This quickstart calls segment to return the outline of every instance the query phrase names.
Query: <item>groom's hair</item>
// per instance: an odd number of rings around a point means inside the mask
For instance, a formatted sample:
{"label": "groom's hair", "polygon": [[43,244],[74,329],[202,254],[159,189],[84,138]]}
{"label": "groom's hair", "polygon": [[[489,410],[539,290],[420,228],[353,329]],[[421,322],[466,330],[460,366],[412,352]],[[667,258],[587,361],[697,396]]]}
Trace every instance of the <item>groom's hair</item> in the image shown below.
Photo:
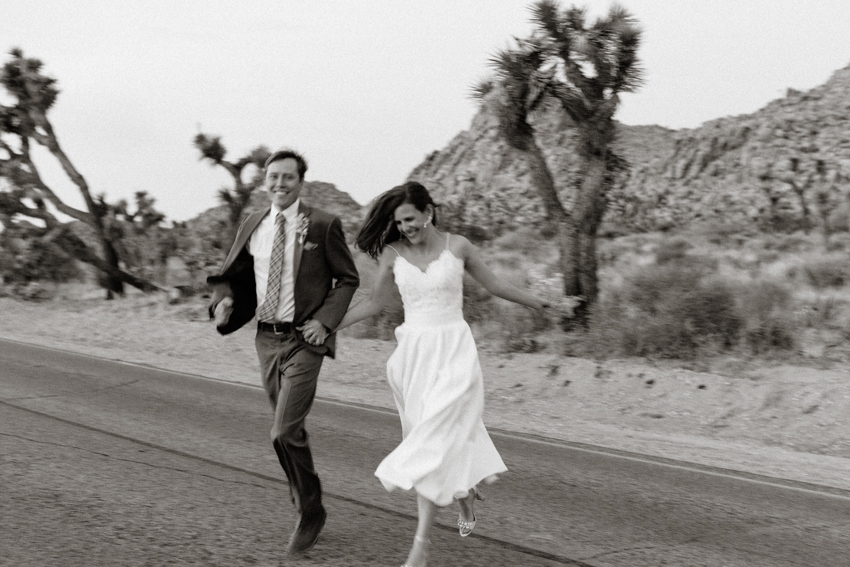
{"label": "groom's hair", "polygon": [[395,210],[404,203],[412,204],[419,212],[424,212],[429,204],[435,209],[432,218],[432,224],[437,227],[436,205],[427,189],[421,183],[410,181],[395,187],[376,198],[355,240],[355,246],[373,258],[379,256],[386,245],[401,239],[401,235],[396,226],[394,216]]}
{"label": "groom's hair", "polygon": [[295,160],[296,162],[300,181],[303,181],[307,168],[307,163],[304,157],[299,153],[291,149],[282,149],[274,152],[267,158],[264,164],[264,169],[267,169],[272,162],[290,158]]}

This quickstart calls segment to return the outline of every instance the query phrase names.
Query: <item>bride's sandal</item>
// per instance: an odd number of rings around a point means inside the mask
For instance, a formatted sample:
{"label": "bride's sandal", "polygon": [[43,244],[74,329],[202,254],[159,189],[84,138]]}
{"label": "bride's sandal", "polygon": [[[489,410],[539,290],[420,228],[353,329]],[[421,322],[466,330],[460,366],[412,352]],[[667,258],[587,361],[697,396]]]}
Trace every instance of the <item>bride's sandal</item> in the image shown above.
{"label": "bride's sandal", "polygon": [[[427,546],[431,544],[430,540],[428,540],[417,535],[415,535],[414,540],[419,543]],[[408,563],[404,563],[401,567],[415,567]],[[426,562],[427,562],[427,547],[425,553]],[[427,563],[422,563],[424,565]]]}
{"label": "bride's sandal", "polygon": [[473,516],[472,520],[468,522],[459,517],[457,521],[460,536],[465,537],[469,536],[472,532],[477,523],[477,519]]}
{"label": "bride's sandal", "polygon": [[[472,516],[472,520],[468,521],[464,520],[461,513],[457,521],[460,537],[466,537],[471,534],[477,523],[477,519],[473,511]],[[477,487],[473,487],[470,491],[474,493],[468,496],[463,500],[471,499],[469,506],[471,511],[475,500],[483,501],[484,499],[483,495],[478,491]]]}

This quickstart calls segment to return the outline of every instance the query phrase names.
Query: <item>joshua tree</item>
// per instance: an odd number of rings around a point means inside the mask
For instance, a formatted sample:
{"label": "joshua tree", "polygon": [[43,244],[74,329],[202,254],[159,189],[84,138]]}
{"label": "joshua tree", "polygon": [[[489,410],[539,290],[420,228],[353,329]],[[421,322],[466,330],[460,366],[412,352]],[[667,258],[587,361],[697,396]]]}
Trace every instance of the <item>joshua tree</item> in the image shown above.
{"label": "joshua tree", "polygon": [[820,217],[825,245],[829,243],[832,227],[831,215],[837,205],[836,201],[840,199],[839,183],[842,179],[840,167],[821,157],[815,157],[805,160],[793,156],[779,162],[779,167],[774,168],[772,163],[761,167],[757,176],[765,193],[769,200],[771,207],[770,211],[772,224],[777,225],[779,220],[778,211],[778,204],[783,195],[777,186],[788,185],[798,200],[800,211],[799,224],[808,235],[814,225],[813,215],[817,213]]}
{"label": "joshua tree", "polygon": [[201,159],[207,159],[214,165],[222,166],[234,179],[234,189],[223,188],[219,190],[219,198],[228,208],[228,229],[231,242],[235,237],[235,233],[238,228],[242,215],[253,191],[262,180],[257,176],[249,183],[245,183],[242,177],[244,171],[247,166],[252,164],[261,169],[271,152],[264,146],[259,146],[235,162],[226,161],[225,158],[227,150],[221,142],[219,136],[211,136],[200,133],[194,138],[194,145],[201,153]]}
{"label": "joshua tree", "polygon": [[[614,5],[605,16],[586,26],[586,9],[573,7],[563,10],[555,0],[540,0],[530,8],[535,29],[529,38],[516,40],[516,47],[499,52],[491,61],[496,72],[495,80],[477,87],[476,94],[496,108],[503,134],[510,145],[528,156],[536,186],[544,204],[549,222],[557,224],[566,295],[583,296],[586,300],[579,314],[596,301],[598,293],[595,237],[606,206],[606,192],[626,163],[611,150],[616,132],[613,116],[619,104],[619,92],[633,92],[642,83],[637,53],[642,33],[636,21],[625,9]],[[582,175],[576,187],[572,210],[567,210],[560,201],[550,172],[536,140],[528,116],[550,103],[558,105],[569,118],[577,133],[578,153],[582,163]]]}
{"label": "joshua tree", "polygon": [[817,204],[818,213],[821,219],[824,246],[828,249],[835,222],[833,215],[840,207],[840,202],[842,198],[840,185],[848,180],[842,176],[839,167],[832,167],[823,159],[816,159],[814,163],[814,174],[815,182],[814,199]]}
{"label": "joshua tree", "polygon": [[786,174],[779,179],[784,182],[790,185],[798,199],[800,205],[804,232],[808,234],[811,228],[811,212],[807,200],[807,195],[817,175],[823,176],[825,173],[822,162],[817,163],[814,171],[803,171],[800,166],[800,159],[796,157],[790,157],[788,163],[788,169]]}
{"label": "joshua tree", "polygon": [[[75,167],[60,145],[47,114],[59,95],[55,79],[42,74],[42,62],[37,59],[25,57],[20,49],[10,51],[11,59],[3,66],[0,82],[14,102],[11,106],[0,105],[0,176],[8,181],[10,188],[0,201],[4,216],[11,220],[18,215],[38,219],[46,225],[43,237],[44,243],[52,243],[74,258],[95,266],[102,274],[101,284],[107,291],[107,297],[111,298],[113,293],[123,294],[123,282],[145,291],[158,289],[156,285],[120,269],[119,259],[120,235],[111,229],[109,218],[113,211],[102,196],[93,196],[84,177]],[[47,149],[60,164],[64,172],[82,194],[86,210],[77,209],[64,203],[43,180],[31,154],[31,145],[33,141]],[[61,222],[49,208],[48,203],[57,211],[89,226],[93,232],[100,251],[94,250],[69,229],[69,223]]]}
{"label": "joshua tree", "polygon": [[769,207],[769,217],[766,225],[771,230],[776,230],[779,218],[779,206],[782,195],[774,187],[774,182],[771,164],[767,164],[760,167],[755,176],[761,189],[768,201]]}

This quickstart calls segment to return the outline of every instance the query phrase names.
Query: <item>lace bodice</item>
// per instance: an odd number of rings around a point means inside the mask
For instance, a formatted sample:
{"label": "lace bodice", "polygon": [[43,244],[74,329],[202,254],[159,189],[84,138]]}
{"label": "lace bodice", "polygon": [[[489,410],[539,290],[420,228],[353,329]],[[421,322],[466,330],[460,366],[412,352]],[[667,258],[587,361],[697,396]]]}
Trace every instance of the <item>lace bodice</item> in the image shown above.
{"label": "lace bodice", "polygon": [[445,248],[438,258],[431,262],[424,272],[401,256],[395,258],[393,267],[395,280],[403,302],[406,323],[439,324],[463,320],[462,308],[463,298],[462,294],[464,263]]}

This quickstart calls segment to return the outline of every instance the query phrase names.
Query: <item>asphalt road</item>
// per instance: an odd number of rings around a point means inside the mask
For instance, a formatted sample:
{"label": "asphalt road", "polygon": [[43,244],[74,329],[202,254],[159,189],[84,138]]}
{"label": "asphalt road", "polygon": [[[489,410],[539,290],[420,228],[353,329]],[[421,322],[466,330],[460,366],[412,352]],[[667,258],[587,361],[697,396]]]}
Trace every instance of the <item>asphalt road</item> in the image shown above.
{"label": "asphalt road", "polygon": [[[282,554],[295,521],[284,477],[268,440],[271,410],[261,389],[0,340],[0,566],[45,565],[400,565],[415,528],[415,499],[408,493],[386,493],[372,472],[400,438],[400,426],[394,412],[318,399],[307,424],[322,481],[329,520],[316,547],[306,556],[290,559]],[[493,438],[511,472],[483,492],[488,499],[477,507],[479,523],[472,537],[461,539],[455,530],[456,508],[441,510],[433,539],[431,565],[489,566],[563,565],[614,566],[731,566],[764,567],[850,565],[850,492],[584,446],[493,431]]]}

